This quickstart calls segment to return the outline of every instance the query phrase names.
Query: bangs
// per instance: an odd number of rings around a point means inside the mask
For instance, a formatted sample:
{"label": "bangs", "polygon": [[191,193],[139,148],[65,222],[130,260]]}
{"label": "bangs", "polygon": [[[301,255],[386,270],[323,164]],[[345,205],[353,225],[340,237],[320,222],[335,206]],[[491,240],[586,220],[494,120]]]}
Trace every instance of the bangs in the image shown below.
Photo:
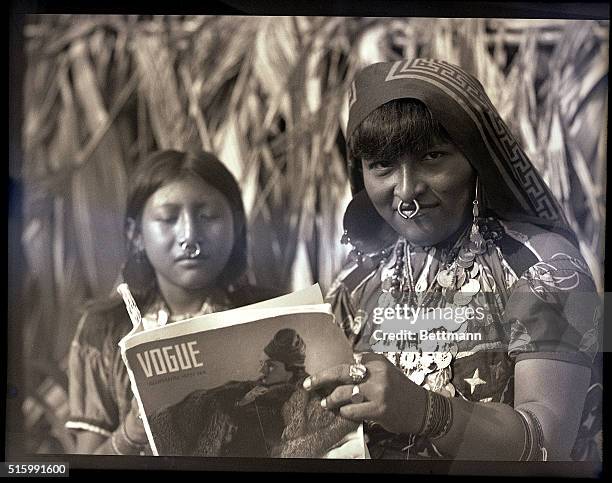
{"label": "bangs", "polygon": [[407,153],[424,152],[437,143],[450,141],[450,138],[444,129],[433,117],[426,105],[418,100],[410,98],[404,98],[388,102],[379,107],[367,116],[361,124],[356,128],[348,142],[349,155],[352,159],[378,161],[396,159]]}

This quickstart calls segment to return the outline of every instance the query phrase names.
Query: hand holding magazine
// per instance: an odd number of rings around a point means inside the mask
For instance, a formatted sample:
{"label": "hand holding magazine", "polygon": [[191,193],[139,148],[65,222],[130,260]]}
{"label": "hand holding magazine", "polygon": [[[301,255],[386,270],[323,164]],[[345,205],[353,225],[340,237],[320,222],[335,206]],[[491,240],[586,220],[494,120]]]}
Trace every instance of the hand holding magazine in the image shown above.
{"label": "hand holding magazine", "polygon": [[352,362],[352,350],[340,328],[335,325],[329,305],[324,303],[317,285],[309,289],[237,309],[205,315],[147,330],[136,314],[135,306],[127,304],[135,327],[119,344],[140,410],[153,454],[165,456],[203,456],[364,458],[363,427],[321,407],[321,394],[306,392],[301,384],[309,374],[334,365]]}

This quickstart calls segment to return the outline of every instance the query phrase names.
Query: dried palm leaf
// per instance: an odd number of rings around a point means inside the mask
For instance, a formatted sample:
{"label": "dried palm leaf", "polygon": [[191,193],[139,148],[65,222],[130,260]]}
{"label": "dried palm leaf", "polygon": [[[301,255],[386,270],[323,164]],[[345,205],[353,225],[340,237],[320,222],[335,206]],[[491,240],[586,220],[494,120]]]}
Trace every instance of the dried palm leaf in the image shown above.
{"label": "dried palm leaf", "polygon": [[173,57],[168,48],[159,37],[148,35],[137,34],[134,44],[134,52],[141,78],[141,86],[144,95],[147,100],[153,132],[158,146],[163,149],[183,149],[187,146],[196,144],[196,133],[192,123],[188,122],[186,111],[179,98],[177,81],[173,68]]}
{"label": "dried palm leaf", "polygon": [[188,112],[193,119],[197,128],[203,149],[210,152],[213,151],[213,146],[207,125],[202,112],[199,107],[198,102],[200,95],[201,87],[194,84],[187,66],[183,65],[179,71],[180,76],[181,76],[184,88],[188,96],[189,104]]}
{"label": "dried palm leaf", "polygon": [[[81,167],[72,178],[73,212],[77,228],[80,256],[93,294],[100,297],[106,295],[111,289],[123,258],[123,220],[127,190],[127,180],[117,133],[111,127],[92,155],[93,161]],[[71,48],[71,53],[76,97],[85,115],[85,123],[89,131],[94,133],[106,125],[109,117],[104,106],[94,74],[93,68],[86,54],[86,45],[82,42],[75,42]]]}
{"label": "dried palm leaf", "polygon": [[[119,94],[103,124],[101,124],[91,136],[84,147],[76,154],[72,163],[63,165],[50,175],[44,170],[35,175],[31,175],[30,183],[32,189],[61,194],[74,172],[89,163],[95,151],[99,149],[101,143],[107,134],[114,129],[114,123],[117,117],[138,85],[138,73],[134,72],[131,79],[128,81]],[[81,133],[75,133],[76,136]]]}
{"label": "dried palm leaf", "polygon": [[26,316],[27,323],[24,329],[23,349],[25,361],[42,360],[52,360],[52,346],[47,342],[54,339],[55,329],[50,321],[57,312],[56,295],[53,266],[53,220],[51,216],[32,218],[24,227],[24,232],[22,236],[22,243],[29,273],[31,274],[34,281],[33,291],[29,295],[34,297],[25,305],[32,311]]}
{"label": "dried palm leaf", "polygon": [[[53,56],[60,52],[74,43],[83,39],[95,29],[98,27],[97,22],[93,19],[78,18],[79,17],[71,20],[75,23],[57,39],[47,44],[44,53],[47,56]],[[62,32],[59,28],[56,32]]]}
{"label": "dried palm leaf", "polygon": [[340,269],[348,253],[347,247],[339,243],[343,230],[343,218],[346,208],[352,197],[346,175],[342,167],[344,162],[337,149],[333,149],[326,164],[328,168],[319,179],[324,182],[319,191],[321,208],[318,214],[317,224],[319,236],[319,256],[317,263],[319,270],[319,282],[324,289],[329,287]]}
{"label": "dried palm leaf", "polygon": [[314,279],[311,268],[309,256],[305,239],[299,238],[296,253],[293,259],[293,263],[289,272],[291,277],[290,284],[291,290],[298,290],[306,288],[310,286],[314,283]]}
{"label": "dried palm leaf", "polygon": [[232,17],[219,19],[216,29],[219,34],[214,50],[208,50],[207,54],[208,66],[203,72],[197,72],[197,80],[202,82],[202,101],[205,108],[219,90],[221,86],[239,73],[244,56],[253,46],[253,37],[260,21],[255,17]]}
{"label": "dried palm leaf", "polygon": [[[453,21],[450,19],[438,19],[435,22],[435,28],[432,32],[430,48],[431,56],[455,64],[460,63],[460,53],[453,39]],[[477,26],[472,28],[472,36]],[[464,63],[464,64],[469,71],[468,63]],[[466,32],[466,36],[471,34]]]}

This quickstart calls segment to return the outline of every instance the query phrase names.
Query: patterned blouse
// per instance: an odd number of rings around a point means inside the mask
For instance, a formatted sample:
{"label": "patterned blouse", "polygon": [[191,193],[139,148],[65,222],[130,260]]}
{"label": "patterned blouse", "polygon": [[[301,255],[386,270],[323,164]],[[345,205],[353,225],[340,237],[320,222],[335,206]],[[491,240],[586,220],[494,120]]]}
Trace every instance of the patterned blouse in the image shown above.
{"label": "patterned blouse", "polygon": [[[448,260],[450,249],[412,247],[401,239],[392,246],[349,264],[340,274],[327,296],[339,323],[357,352],[373,351],[384,354],[415,383],[449,397],[459,397],[476,402],[501,402],[512,406],[514,399],[514,365],[520,360],[532,358],[550,358],[592,367],[592,382],[583,413],[583,421],[572,455],[575,460],[600,459],[597,436],[601,419],[601,389],[598,365],[600,311],[596,289],[589,270],[577,249],[562,236],[528,223],[502,222],[489,218],[480,230],[490,241],[485,252],[466,265],[464,276],[470,277],[471,291],[449,300],[443,297],[438,275]],[[414,459],[444,457],[430,440],[412,435],[393,435],[374,424],[367,424],[368,448],[373,458],[391,458]],[[411,281],[409,292],[413,292],[403,319],[388,326],[394,329],[414,330],[414,340],[380,336],[386,328],[375,316],[387,308],[395,307],[399,300],[389,294],[389,281],[397,270],[398,257],[403,257],[403,279]],[[419,308],[453,309],[454,318],[438,318],[426,333],[446,333],[446,337],[421,337],[417,335],[419,325],[410,326],[412,310]],[[473,316],[457,318],[457,314],[469,314],[469,307]]]}

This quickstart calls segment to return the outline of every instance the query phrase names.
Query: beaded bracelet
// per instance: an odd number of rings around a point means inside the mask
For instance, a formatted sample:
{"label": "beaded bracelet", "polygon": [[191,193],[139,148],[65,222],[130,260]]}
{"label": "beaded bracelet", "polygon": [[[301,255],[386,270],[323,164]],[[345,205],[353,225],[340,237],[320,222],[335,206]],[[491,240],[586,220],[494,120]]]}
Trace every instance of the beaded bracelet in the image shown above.
{"label": "beaded bracelet", "polygon": [[516,409],[522,420],[525,427],[525,444],[520,461],[547,461],[547,451],[544,445],[544,439],[542,427],[538,419],[532,411],[524,409]]}
{"label": "beaded bracelet", "polygon": [[525,428],[525,445],[521,457],[523,461],[547,461],[547,451],[544,445],[544,437],[541,425],[537,417],[532,411],[525,409],[516,409],[516,410],[522,418]]}
{"label": "beaded bracelet", "polygon": [[532,451],[533,445],[529,423],[525,414],[521,410],[517,409],[519,416],[523,425],[525,437],[523,449],[521,454],[518,461],[528,461],[530,455]]}
{"label": "beaded bracelet", "polygon": [[111,445],[114,452],[119,455],[131,455],[138,454],[144,451],[146,445],[135,441],[129,437],[125,428],[125,422],[122,422],[119,428],[115,431],[113,433],[111,437]]}
{"label": "beaded bracelet", "polygon": [[127,430],[125,426],[125,420],[124,420],[121,425],[121,430],[122,428],[123,435],[130,446],[131,446],[135,449],[142,450],[146,445],[146,443],[140,442],[134,440],[128,435]]}
{"label": "beaded bracelet", "polygon": [[121,428],[120,428],[113,432],[110,439],[112,448],[114,452],[118,455],[127,455],[136,454],[127,441],[126,441],[124,436],[123,436]]}
{"label": "beaded bracelet", "polygon": [[453,421],[452,406],[450,399],[446,397],[429,390],[427,390],[427,395],[425,417],[420,429],[417,434],[428,437],[431,440],[439,439],[448,433]]}
{"label": "beaded bracelet", "polygon": [[419,434],[419,435],[423,434],[430,424],[431,412],[430,408],[431,406],[430,391],[425,389],[426,393],[425,411],[423,420],[419,429],[415,434]]}

